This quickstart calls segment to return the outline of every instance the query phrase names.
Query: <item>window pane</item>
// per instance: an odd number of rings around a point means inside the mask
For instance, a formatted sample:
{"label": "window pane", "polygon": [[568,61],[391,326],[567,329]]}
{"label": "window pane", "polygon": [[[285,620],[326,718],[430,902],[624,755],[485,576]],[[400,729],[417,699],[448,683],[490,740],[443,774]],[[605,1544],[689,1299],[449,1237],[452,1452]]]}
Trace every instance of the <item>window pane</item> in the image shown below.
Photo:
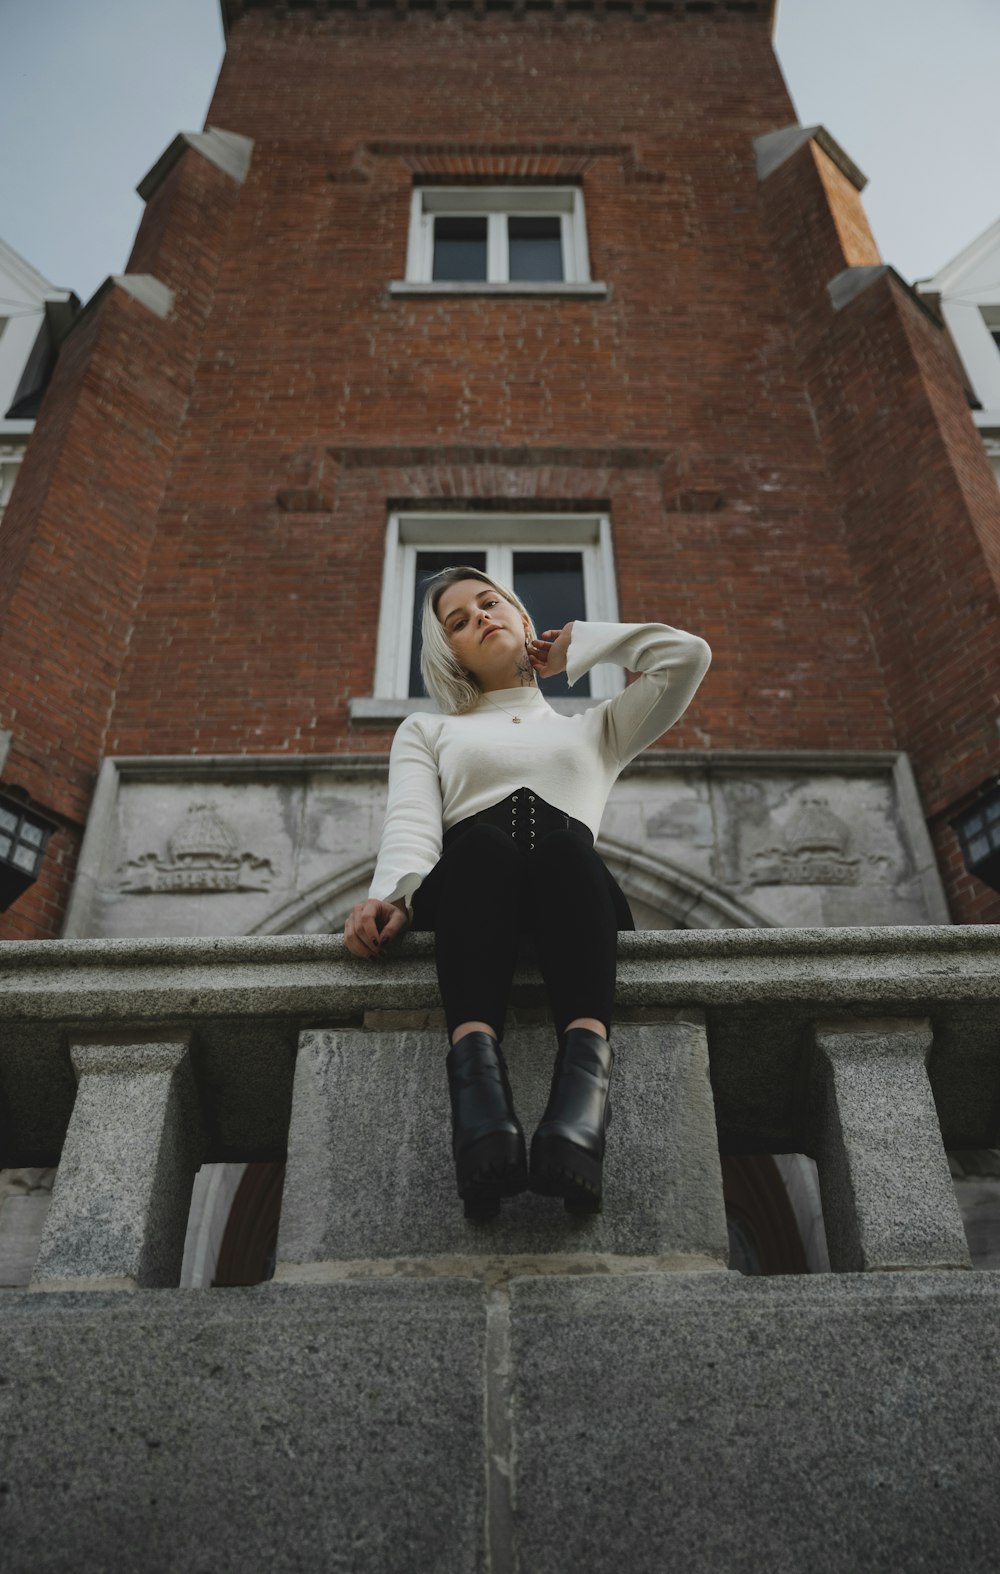
{"label": "window pane", "polygon": [[560,220],[558,216],[536,217],[519,217],[511,216],[508,220],[509,254],[509,277],[511,281],[561,281],[564,277]]}
{"label": "window pane", "polygon": [[22,826],[19,835],[19,839],[24,842],[31,844],[37,847],[42,845],[43,837],[43,833],[40,828],[26,821]]}
{"label": "window pane", "polygon": [[11,859],[12,863],[29,873],[34,873],[36,866],[36,854],[33,849],[19,845],[14,849]]}
{"label": "window pane", "polygon": [[434,255],[432,276],[434,280],[449,281],[487,280],[487,217],[438,216],[434,222]]}
{"label": "window pane", "polygon": [[11,837],[0,833],[0,856],[5,857],[9,855],[11,847]]}
{"label": "window pane", "polygon": [[[560,627],[569,620],[586,618],[583,577],[583,558],[580,552],[514,552],[514,589],[527,608],[540,635],[545,629]],[[565,673],[546,681],[540,686],[547,697],[589,698],[591,693],[589,675],[582,676],[570,690]]]}
{"label": "window pane", "polygon": [[18,816],[13,814],[4,808],[0,808],[0,829],[9,832],[14,832],[18,823]]}
{"label": "window pane", "polygon": [[445,551],[418,551],[416,561],[414,600],[412,623],[410,670],[408,693],[411,698],[425,695],[419,664],[420,648],[420,620],[424,592],[427,580],[445,569],[460,564],[486,572],[486,552],[471,552],[462,548],[453,548]]}

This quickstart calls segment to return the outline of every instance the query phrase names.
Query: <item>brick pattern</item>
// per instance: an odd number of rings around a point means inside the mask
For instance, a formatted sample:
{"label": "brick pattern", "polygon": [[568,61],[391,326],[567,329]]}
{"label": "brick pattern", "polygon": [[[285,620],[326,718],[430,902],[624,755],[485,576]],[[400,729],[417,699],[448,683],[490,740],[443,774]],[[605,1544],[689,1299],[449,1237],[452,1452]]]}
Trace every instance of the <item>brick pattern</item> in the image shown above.
{"label": "brick pattern", "polygon": [[947,819],[960,802],[1000,766],[1000,499],[941,328],[889,270],[838,312],[821,285],[846,265],[840,233],[805,148],[763,184],[777,253],[786,285],[802,368],[836,493],[842,501],[851,558],[856,566],[900,747],[910,752],[938,849],[953,915],[958,922],[1000,920],[1000,897],[964,873]]}
{"label": "brick pattern", "polygon": [[[844,540],[801,389],[786,377],[782,301],[766,267],[752,137],[791,117],[766,34],[742,29],[737,74],[732,19],[657,31],[623,17],[599,31],[587,20],[463,23],[425,18],[310,19],[253,13],[236,28],[209,120],[255,137],[254,159],[217,298],[133,646],[108,742],[114,750],[270,750],[385,748],[389,734],[348,728],[348,697],[371,692],[386,510],[394,504],[608,503],[613,517],[623,617],[664,617],[703,631],[718,650],[712,682],[672,743],[892,746],[892,733]],[[403,275],[413,177],[583,179],[594,277],[610,282],[611,302],[389,299],[385,284]],[[863,710],[834,670],[833,655],[845,659]],[[804,657],[822,624],[822,660]]]}
{"label": "brick pattern", "polygon": [[809,148],[826,200],[846,266],[878,266],[882,260],[857,187],[816,142],[811,141]]}

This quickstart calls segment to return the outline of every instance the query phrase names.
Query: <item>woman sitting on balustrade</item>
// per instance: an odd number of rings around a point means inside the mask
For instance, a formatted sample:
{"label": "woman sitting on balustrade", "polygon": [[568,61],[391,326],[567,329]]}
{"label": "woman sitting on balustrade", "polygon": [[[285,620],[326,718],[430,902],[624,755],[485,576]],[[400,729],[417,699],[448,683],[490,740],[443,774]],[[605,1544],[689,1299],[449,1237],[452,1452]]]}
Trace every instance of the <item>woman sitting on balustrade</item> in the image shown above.
{"label": "woman sitting on balustrade", "polygon": [[[442,714],[414,713],[401,722],[391,749],[386,819],[369,899],[353,907],[345,926],[345,945],[358,958],[376,959],[406,926],[435,932],[438,977],[451,1046],[447,1059],[457,1184],[468,1217],[495,1214],[502,1199],[525,1190],[564,1198],[569,1210],[599,1210],[613,1054],[609,1039],[615,988],[617,932],[635,928],[625,897],[593,847],[611,787],[624,766],[683,715],[710,663],[706,641],[665,625],[572,622],[537,637],[527,611],[513,592],[472,567],[446,568],[429,582],[423,605],[421,672]],[[500,1046],[520,934],[532,931],[559,1042],[548,1104],[531,1144],[530,1168]],[[570,717],[551,709],[537,683],[565,671],[571,684],[602,660],[614,662],[641,676],[616,697]]]}

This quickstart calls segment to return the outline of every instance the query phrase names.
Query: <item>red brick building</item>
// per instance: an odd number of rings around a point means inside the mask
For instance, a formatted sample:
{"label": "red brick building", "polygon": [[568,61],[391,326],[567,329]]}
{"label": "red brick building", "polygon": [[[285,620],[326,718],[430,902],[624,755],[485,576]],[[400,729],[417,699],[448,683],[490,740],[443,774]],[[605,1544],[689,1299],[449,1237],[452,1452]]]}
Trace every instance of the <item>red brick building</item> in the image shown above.
{"label": "red brick building", "polygon": [[126,272],[99,292],[67,338],[0,535],[1,794],[55,825],[37,881],[0,918],[0,936],[276,932],[334,927],[365,885],[374,859],[386,750],[407,703],[413,581],[428,563],[479,556],[571,615],[666,621],[706,636],[716,653],[711,673],[684,721],[618,786],[603,847],[644,925],[994,922],[1000,895],[965,871],[951,823],[1000,773],[1000,500],[940,324],[879,255],[858,196],[864,179],[825,130],[799,128],[773,52],[769,0],[642,4],[225,4],[228,48],[204,133],[179,137],[140,186],[147,207]]}

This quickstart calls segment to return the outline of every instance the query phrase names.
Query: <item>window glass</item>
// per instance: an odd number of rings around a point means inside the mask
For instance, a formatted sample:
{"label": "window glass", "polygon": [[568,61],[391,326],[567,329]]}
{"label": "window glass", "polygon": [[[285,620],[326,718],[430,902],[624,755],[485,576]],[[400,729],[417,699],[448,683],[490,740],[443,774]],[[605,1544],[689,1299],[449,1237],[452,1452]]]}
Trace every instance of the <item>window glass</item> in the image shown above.
{"label": "window glass", "polygon": [[11,859],[12,863],[30,873],[35,873],[37,855],[33,849],[16,844]]}
{"label": "window glass", "polygon": [[16,829],[18,822],[18,817],[4,808],[0,808],[0,828],[8,832],[12,832]]}
{"label": "window glass", "polygon": [[487,216],[445,216],[441,215],[434,219],[434,241],[433,280],[449,281],[487,280]]}
{"label": "window glass", "polygon": [[421,641],[420,632],[421,611],[426,583],[431,577],[449,567],[461,564],[486,572],[486,552],[470,552],[464,548],[453,549],[446,551],[419,551],[416,556],[410,663],[410,675],[408,693],[410,697],[419,697],[425,694],[419,663]]}
{"label": "window glass", "polygon": [[509,255],[509,281],[562,281],[564,277],[562,252],[561,223],[558,216],[533,217],[510,216],[508,220]]}
{"label": "window glass", "polygon": [[[539,635],[547,628],[561,628],[567,621],[586,618],[582,554],[578,552],[537,552],[515,551],[513,555],[513,587],[529,611]],[[591,693],[589,675],[582,676],[571,690],[564,673],[541,684],[546,697],[589,698]]]}

